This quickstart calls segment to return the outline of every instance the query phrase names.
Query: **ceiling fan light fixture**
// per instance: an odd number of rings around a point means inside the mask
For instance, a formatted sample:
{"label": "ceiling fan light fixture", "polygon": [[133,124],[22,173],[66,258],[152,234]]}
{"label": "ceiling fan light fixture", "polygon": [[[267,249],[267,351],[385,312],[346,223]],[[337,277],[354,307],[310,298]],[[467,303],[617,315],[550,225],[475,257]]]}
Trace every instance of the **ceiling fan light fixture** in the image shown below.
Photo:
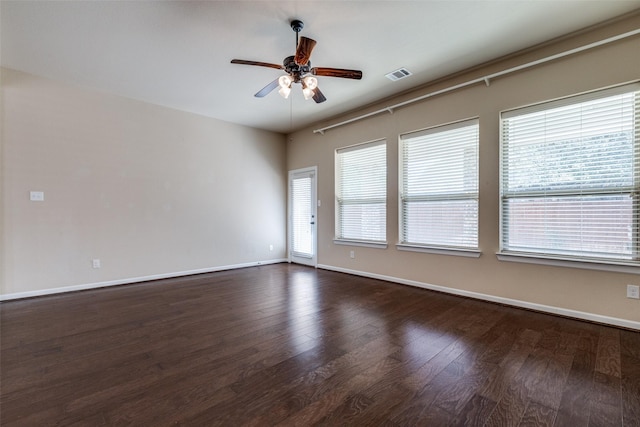
{"label": "ceiling fan light fixture", "polygon": [[292,80],[290,76],[288,75],[282,75],[278,80],[279,86],[282,88],[290,88],[291,86]]}
{"label": "ceiling fan light fixture", "polygon": [[292,80],[290,76],[288,75],[283,75],[278,79],[278,83],[280,87],[279,92],[279,93],[283,98],[287,99],[291,91],[291,86]]}
{"label": "ceiling fan light fixture", "polygon": [[291,89],[292,88],[284,86],[286,87],[280,87],[279,92],[279,93],[283,98],[287,99],[291,91]]}
{"label": "ceiling fan light fixture", "polygon": [[315,94],[315,90],[317,87],[317,80],[315,77],[311,76],[307,76],[302,79],[303,93],[305,100],[311,99],[314,95]]}
{"label": "ceiling fan light fixture", "polygon": [[306,76],[303,80],[306,87],[310,89],[310,90],[314,90],[318,85],[318,83],[317,78],[316,78],[312,76]]}
{"label": "ceiling fan light fixture", "polygon": [[314,94],[313,90],[308,87],[304,87],[303,89],[303,93],[305,100],[311,99],[312,98]]}

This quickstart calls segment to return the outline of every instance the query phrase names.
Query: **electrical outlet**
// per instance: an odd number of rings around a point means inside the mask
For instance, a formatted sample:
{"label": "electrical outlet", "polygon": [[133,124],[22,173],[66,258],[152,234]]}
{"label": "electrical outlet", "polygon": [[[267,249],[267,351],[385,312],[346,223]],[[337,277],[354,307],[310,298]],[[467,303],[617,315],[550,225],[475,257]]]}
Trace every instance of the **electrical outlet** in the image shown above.
{"label": "electrical outlet", "polygon": [[92,265],[94,269],[98,269],[101,268],[101,263],[100,259],[93,259],[92,261]]}
{"label": "electrical outlet", "polygon": [[269,250],[272,251],[273,251],[273,246],[271,243],[269,246]]}
{"label": "electrical outlet", "polygon": [[350,252],[350,258],[354,259],[355,257],[355,252],[356,251],[352,250]]}
{"label": "electrical outlet", "polygon": [[640,286],[628,284],[627,287],[627,298],[636,299],[640,299]]}
{"label": "electrical outlet", "polygon": [[30,200],[33,201],[44,201],[44,192],[40,191],[30,191]]}

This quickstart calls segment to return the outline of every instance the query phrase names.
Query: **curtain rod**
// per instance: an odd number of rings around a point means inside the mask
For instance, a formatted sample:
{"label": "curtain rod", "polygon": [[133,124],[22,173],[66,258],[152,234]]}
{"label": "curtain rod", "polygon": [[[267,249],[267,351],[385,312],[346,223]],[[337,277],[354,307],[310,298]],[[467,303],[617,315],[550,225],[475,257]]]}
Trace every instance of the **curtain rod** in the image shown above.
{"label": "curtain rod", "polygon": [[592,43],[533,61],[501,71],[484,76],[442,89],[405,101],[389,106],[331,125],[321,128],[313,130],[313,133],[319,133],[324,135],[325,131],[364,119],[373,116],[386,112],[393,113],[393,110],[432,97],[484,82],[488,87],[491,80],[496,78],[561,58],[581,52],[613,42],[640,34],[640,29],[636,29],[628,32],[611,37]]}

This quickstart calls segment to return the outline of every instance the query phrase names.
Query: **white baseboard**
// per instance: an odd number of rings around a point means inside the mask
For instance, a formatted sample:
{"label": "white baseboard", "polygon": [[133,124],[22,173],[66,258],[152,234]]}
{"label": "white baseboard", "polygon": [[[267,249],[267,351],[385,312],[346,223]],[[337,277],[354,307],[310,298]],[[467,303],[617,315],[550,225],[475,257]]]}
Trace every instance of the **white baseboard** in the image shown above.
{"label": "white baseboard", "polygon": [[523,308],[599,323],[636,330],[640,330],[640,322],[579,311],[529,302],[458,289],[389,276],[326,265],[319,264],[317,268],[350,274],[402,284],[441,292],[456,295]]}
{"label": "white baseboard", "polygon": [[221,271],[235,269],[287,262],[287,259],[276,259],[271,260],[229,265],[177,272],[122,279],[117,280],[84,284],[62,287],[0,295],[0,301],[4,301],[34,297],[69,292],[129,284],[169,278]]}

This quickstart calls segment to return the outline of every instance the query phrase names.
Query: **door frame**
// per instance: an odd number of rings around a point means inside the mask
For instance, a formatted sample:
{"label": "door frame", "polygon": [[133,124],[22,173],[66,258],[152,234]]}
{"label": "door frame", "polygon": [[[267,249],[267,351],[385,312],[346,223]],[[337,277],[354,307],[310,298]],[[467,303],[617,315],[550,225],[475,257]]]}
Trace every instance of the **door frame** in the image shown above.
{"label": "door frame", "polygon": [[[317,206],[317,183],[318,177],[317,170],[317,166],[307,167],[288,171],[287,192],[287,245],[288,263],[292,262],[311,266],[317,268],[317,227],[318,223]],[[313,216],[312,237],[312,248],[313,254],[311,258],[296,257],[292,255],[292,239],[293,235],[292,230],[292,180],[295,175],[300,174],[306,174],[311,173],[313,177],[312,183],[311,206],[311,211]]]}

